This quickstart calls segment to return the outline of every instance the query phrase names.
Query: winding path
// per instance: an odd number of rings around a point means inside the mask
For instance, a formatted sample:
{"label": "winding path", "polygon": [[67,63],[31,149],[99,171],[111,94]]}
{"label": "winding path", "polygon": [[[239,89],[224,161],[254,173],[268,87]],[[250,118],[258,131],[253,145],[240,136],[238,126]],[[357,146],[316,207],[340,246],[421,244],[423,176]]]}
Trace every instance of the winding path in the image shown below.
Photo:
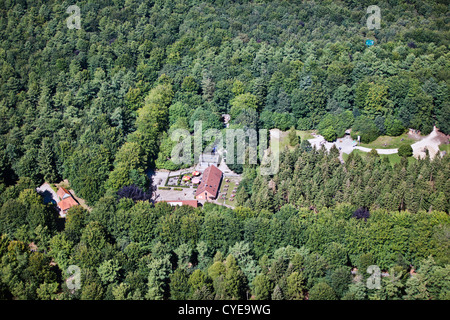
{"label": "winding path", "polygon": [[[425,148],[428,149],[430,158],[433,159],[440,150],[438,149],[440,144],[449,139],[446,135],[438,131],[438,130],[435,126],[433,130],[430,134],[419,141],[411,145],[413,152],[413,156],[416,158],[421,158],[425,157]],[[348,136],[338,139],[334,142],[328,142],[320,135],[314,134],[315,138],[307,140],[318,149],[324,146],[329,151],[334,144],[340,150],[340,159],[342,159],[342,153],[350,154],[355,148],[364,152],[369,152],[373,149],[371,148],[356,146],[354,140]],[[386,155],[398,153],[398,148],[392,149],[376,149],[378,154]]]}

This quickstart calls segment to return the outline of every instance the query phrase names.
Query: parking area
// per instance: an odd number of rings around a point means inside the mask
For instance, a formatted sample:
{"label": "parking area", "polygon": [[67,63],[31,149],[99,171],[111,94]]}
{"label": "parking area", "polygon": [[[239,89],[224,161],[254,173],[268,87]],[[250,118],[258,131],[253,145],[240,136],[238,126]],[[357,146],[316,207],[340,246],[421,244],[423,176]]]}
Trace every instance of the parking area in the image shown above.
{"label": "parking area", "polygon": [[41,187],[36,188],[36,190],[39,194],[43,196],[44,200],[44,204],[51,203],[55,204],[56,205],[60,200],[56,193],[53,189],[48,183],[45,183],[40,186]]}
{"label": "parking area", "polygon": [[197,189],[191,188],[181,188],[184,190],[174,190],[174,188],[169,189],[171,190],[163,190],[159,189],[155,191],[156,195],[155,201],[169,200],[195,200],[195,190]]}
{"label": "parking area", "polygon": [[155,201],[170,200],[195,200],[195,194],[196,188],[190,181],[183,181],[182,178],[184,175],[188,175],[192,176],[192,172],[194,171],[194,168],[188,168],[171,172],[166,170],[160,171],[156,171],[151,175],[155,189]]}

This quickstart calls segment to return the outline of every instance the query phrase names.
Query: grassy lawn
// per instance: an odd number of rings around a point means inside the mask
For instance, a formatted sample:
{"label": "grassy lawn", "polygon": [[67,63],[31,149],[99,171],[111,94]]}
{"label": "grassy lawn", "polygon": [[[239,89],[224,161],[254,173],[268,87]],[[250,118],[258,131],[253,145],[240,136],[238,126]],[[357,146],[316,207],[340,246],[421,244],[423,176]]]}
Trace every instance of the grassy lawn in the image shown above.
{"label": "grassy lawn", "polygon": [[361,144],[362,147],[372,148],[379,149],[393,149],[397,148],[401,145],[404,144],[408,144],[410,145],[418,141],[415,140],[410,138],[409,138],[407,134],[406,133],[399,136],[394,137],[392,136],[381,136],[379,137],[374,141],[370,143],[366,144]]}
{"label": "grassy lawn", "polygon": [[442,151],[446,151],[448,155],[450,152],[450,144],[441,144],[440,143],[439,148]]}
{"label": "grassy lawn", "polygon": [[[291,150],[295,149],[289,145],[288,131],[282,131],[281,134],[280,142],[279,143],[279,147],[280,151],[284,150],[286,146]],[[312,130],[303,131],[301,130],[296,130],[296,134],[300,137],[302,141],[305,140],[312,139],[315,137],[310,134],[314,131]]]}
{"label": "grassy lawn", "polygon": [[[284,132],[283,133],[282,131],[281,136],[278,142],[279,144],[279,148],[280,152],[284,150],[287,147],[292,150],[294,148],[290,146],[289,143],[288,135]],[[278,140],[273,141],[276,143],[277,141]]]}
{"label": "grassy lawn", "polygon": [[[383,158],[387,157],[389,160],[392,166],[397,163],[400,163],[401,157],[397,154],[390,154],[388,155],[380,155],[381,158]],[[365,152],[357,149],[355,149],[351,152],[359,154],[360,156],[364,158],[368,153]],[[417,161],[414,157],[409,157],[408,160],[409,164],[410,163]],[[343,156],[344,162],[348,160],[349,155],[344,153]]]}
{"label": "grassy lawn", "polygon": [[308,130],[304,131],[300,130],[296,130],[297,136],[300,136],[302,141],[306,139],[306,140],[313,139],[314,137],[311,133],[314,131],[312,130]]}
{"label": "grassy lawn", "polygon": [[[230,177],[224,177],[223,181],[222,181],[220,190],[220,194],[217,200],[217,202],[221,203],[225,203],[227,205],[234,206],[232,207],[236,206],[236,200],[232,201],[228,200],[233,197],[230,196],[233,194],[233,189],[238,187],[235,183],[240,181],[240,178]],[[222,199],[221,194],[225,193],[226,192],[226,200]],[[224,190],[226,185],[228,185],[228,189],[227,191]],[[226,182],[226,178],[227,179],[231,180],[228,182]]]}

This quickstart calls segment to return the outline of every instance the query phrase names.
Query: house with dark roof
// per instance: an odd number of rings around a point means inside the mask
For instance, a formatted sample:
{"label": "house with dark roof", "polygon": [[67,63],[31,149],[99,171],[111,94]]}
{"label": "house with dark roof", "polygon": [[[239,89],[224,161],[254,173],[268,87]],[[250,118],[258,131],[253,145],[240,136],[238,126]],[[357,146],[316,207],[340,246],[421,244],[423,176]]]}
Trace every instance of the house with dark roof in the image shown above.
{"label": "house with dark roof", "polygon": [[223,175],[222,171],[215,166],[211,165],[203,171],[202,179],[196,191],[195,195],[197,200],[213,200],[217,198],[220,185]]}

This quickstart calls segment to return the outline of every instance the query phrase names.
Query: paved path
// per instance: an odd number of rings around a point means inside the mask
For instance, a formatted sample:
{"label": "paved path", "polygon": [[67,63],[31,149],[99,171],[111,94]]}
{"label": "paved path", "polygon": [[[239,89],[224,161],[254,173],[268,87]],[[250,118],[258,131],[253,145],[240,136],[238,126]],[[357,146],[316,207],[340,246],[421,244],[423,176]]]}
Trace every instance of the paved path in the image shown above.
{"label": "paved path", "polygon": [[[377,153],[379,154],[383,154],[385,155],[398,153],[398,149],[376,149]],[[356,146],[355,149],[358,149],[365,152],[369,152],[373,149],[359,146]]]}
{"label": "paved path", "polygon": [[240,177],[241,175],[234,172],[230,169],[229,168],[226,163],[223,159],[223,157],[221,157],[221,161],[218,167],[223,173],[224,177]]}
{"label": "paved path", "polygon": [[[325,140],[323,136],[316,134],[312,134],[316,137],[308,140],[312,146],[316,146],[317,149],[320,149],[323,145],[329,151],[335,144],[339,151],[339,158],[342,163],[344,162],[343,157],[343,153],[350,154],[355,148],[364,152],[369,152],[373,149],[364,147],[357,146],[355,141],[348,135],[342,138],[337,139],[335,142],[329,142]],[[386,155],[389,154],[394,154],[398,152],[398,149],[376,149],[377,153]]]}

